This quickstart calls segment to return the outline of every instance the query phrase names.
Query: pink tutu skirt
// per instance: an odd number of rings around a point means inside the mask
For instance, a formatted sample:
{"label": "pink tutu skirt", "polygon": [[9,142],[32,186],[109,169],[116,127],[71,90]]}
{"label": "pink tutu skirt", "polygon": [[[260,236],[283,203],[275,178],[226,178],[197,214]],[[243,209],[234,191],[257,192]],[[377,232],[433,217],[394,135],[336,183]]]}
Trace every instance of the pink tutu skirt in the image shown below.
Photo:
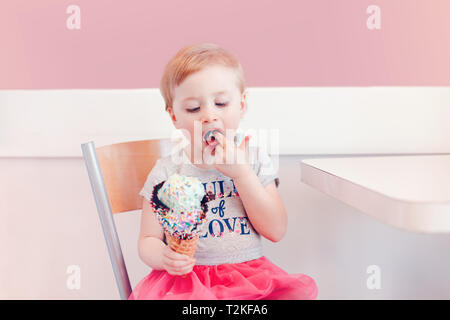
{"label": "pink tutu skirt", "polygon": [[261,300],[312,300],[317,298],[318,290],[315,281],[309,276],[302,274],[289,274],[263,256],[257,259],[235,264],[209,265],[195,265],[192,271],[184,277],[177,275],[170,275],[166,270],[153,270],[137,284],[128,299],[133,300]]}

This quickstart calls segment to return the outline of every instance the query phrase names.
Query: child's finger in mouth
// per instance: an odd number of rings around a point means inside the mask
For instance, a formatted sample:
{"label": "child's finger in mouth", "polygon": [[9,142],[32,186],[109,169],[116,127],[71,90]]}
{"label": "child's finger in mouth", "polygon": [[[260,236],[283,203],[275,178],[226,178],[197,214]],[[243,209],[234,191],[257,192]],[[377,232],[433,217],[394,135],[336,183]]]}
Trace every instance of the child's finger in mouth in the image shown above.
{"label": "child's finger in mouth", "polygon": [[216,132],[214,136],[216,138],[209,142],[209,146],[213,147],[214,148],[219,145],[225,146],[224,145],[224,137],[219,131],[218,133]]}
{"label": "child's finger in mouth", "polygon": [[222,137],[223,135],[221,131],[217,130],[211,130],[206,133],[204,137],[204,142],[205,140],[207,144],[212,145],[222,144],[223,142]]}

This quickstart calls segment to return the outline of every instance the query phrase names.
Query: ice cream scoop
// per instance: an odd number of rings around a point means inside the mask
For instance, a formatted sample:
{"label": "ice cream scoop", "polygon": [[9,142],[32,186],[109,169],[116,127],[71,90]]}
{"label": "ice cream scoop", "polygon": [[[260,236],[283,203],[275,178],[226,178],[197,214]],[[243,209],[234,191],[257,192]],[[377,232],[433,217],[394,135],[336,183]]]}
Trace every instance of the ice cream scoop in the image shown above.
{"label": "ice cream scoop", "polygon": [[174,173],[168,178],[158,192],[158,197],[166,206],[175,211],[179,212],[194,209],[200,209],[200,203],[205,194],[203,185],[198,178],[181,175]]}
{"label": "ice cream scoop", "polygon": [[199,235],[202,227],[206,220],[206,213],[208,209],[206,202],[207,202],[203,185],[198,178],[185,176],[174,173],[166,180],[155,186],[152,197],[152,206],[157,213],[158,219],[167,235],[169,235],[181,240],[193,239]]}

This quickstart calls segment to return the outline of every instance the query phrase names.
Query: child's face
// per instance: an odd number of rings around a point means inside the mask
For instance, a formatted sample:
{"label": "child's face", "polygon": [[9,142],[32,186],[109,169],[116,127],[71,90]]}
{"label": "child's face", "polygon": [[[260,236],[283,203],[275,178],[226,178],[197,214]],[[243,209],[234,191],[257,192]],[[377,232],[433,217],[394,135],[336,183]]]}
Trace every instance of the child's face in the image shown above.
{"label": "child's face", "polygon": [[[173,106],[173,110],[169,109],[168,111],[176,128],[188,131],[190,135],[192,149],[202,150],[207,146],[202,138],[206,132],[212,129],[217,129],[223,133],[234,133],[238,127],[241,119],[244,115],[246,110],[245,97],[245,93],[241,94],[238,85],[237,78],[234,69],[218,65],[209,66],[195,73],[190,75],[178,86],[174,89]],[[194,126],[198,129],[194,136]],[[198,134],[201,129],[201,136]]]}

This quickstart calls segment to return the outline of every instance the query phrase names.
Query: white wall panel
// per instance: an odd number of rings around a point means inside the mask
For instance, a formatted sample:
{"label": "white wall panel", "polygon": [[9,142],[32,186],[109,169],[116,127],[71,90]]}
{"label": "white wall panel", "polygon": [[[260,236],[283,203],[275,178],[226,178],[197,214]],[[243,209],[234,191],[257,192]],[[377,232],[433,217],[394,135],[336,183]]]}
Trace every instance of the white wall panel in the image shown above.
{"label": "white wall panel", "polygon": [[[249,88],[247,97],[249,109],[242,123],[243,128],[279,130],[279,151],[283,155],[304,154],[379,154],[450,153],[450,87],[293,87],[289,88]],[[163,100],[158,89],[138,89],[130,90],[0,90],[0,157],[81,157],[80,144],[93,140],[97,146],[126,141],[170,137],[174,128],[164,108]]]}

